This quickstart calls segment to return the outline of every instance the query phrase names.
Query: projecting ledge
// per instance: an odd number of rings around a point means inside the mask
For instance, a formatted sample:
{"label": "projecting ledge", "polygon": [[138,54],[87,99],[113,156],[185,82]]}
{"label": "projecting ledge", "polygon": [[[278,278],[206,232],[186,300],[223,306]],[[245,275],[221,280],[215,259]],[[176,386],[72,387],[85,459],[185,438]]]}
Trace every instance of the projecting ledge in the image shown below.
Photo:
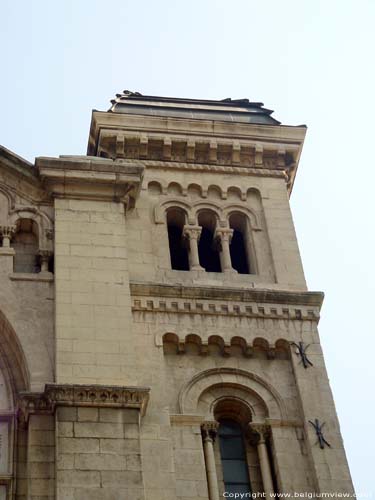
{"label": "projecting ledge", "polygon": [[132,296],[168,297],[186,299],[204,299],[262,303],[273,304],[281,304],[297,306],[300,305],[311,306],[320,308],[323,302],[324,296],[323,292],[311,291],[293,291],[270,289],[260,289],[254,288],[242,289],[226,287],[200,286],[186,286],[178,284],[169,285],[160,283],[133,282],[129,284]]}
{"label": "projecting ledge", "polygon": [[134,207],[142,183],[144,167],[140,165],[132,165],[126,164],[121,161],[116,161],[94,157],[76,156],[69,156],[57,158],[42,157],[36,158],[35,164],[38,170],[42,183],[52,197],[62,197],[97,200],[109,200],[123,202],[130,208]]}
{"label": "projecting ledge", "polygon": [[27,422],[30,414],[53,414],[57,406],[90,407],[127,409],[127,408],[139,410],[142,417],[145,414],[149,398],[150,389],[146,387],[111,386],[99,385],[62,384],[46,384],[44,393],[24,392],[19,393],[18,399],[19,413],[21,420]]}

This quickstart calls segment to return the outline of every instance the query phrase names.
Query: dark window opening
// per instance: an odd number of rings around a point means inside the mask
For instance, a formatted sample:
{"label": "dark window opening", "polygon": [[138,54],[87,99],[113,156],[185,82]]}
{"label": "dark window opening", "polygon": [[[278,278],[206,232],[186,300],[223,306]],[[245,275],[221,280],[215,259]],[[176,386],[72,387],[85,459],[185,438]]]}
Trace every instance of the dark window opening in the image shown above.
{"label": "dark window opening", "polygon": [[54,256],[51,256],[48,262],[48,271],[52,273],[54,273]]}
{"label": "dark window opening", "polygon": [[232,266],[239,274],[250,274],[251,271],[247,248],[248,246],[248,231],[246,218],[241,214],[232,214],[229,219],[229,225],[233,230],[233,234],[230,246],[230,251]]}
{"label": "dark window opening", "polygon": [[219,432],[220,453],[221,457],[224,479],[225,491],[231,493],[251,493],[251,487],[246,456],[246,451],[241,425],[234,420],[226,419],[220,421]]}
{"label": "dark window opening", "polygon": [[167,220],[169,244],[171,263],[172,269],[176,270],[189,271],[189,264],[188,253],[183,236],[183,229],[185,221],[185,216],[183,212],[178,210],[170,210],[167,214]]}
{"label": "dark window opening", "polygon": [[246,251],[245,246],[244,238],[242,233],[236,229],[234,229],[233,235],[230,246],[230,252],[232,264],[233,269],[234,269],[240,274],[249,274],[249,270]]}
{"label": "dark window opening", "polygon": [[214,215],[208,212],[204,212],[199,215],[198,224],[202,226],[202,230],[199,241],[198,248],[200,265],[204,268],[206,272],[221,272],[220,256],[216,242],[214,240],[214,233],[216,224],[216,220]]}

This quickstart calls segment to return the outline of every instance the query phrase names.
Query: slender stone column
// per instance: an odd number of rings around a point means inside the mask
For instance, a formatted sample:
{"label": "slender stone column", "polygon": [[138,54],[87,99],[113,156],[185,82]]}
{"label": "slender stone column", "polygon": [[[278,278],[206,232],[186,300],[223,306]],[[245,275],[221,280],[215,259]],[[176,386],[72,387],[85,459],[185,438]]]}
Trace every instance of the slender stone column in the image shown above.
{"label": "slender stone column", "polygon": [[220,257],[221,267],[223,272],[236,272],[232,267],[230,252],[229,246],[233,235],[233,229],[227,228],[216,228],[215,235],[215,240],[218,242],[220,251]]}
{"label": "slender stone column", "polygon": [[189,242],[189,260],[190,270],[204,270],[200,265],[199,261],[198,244],[200,237],[202,229],[200,226],[195,226],[185,225],[183,229],[183,236],[187,238]]}
{"label": "slender stone column", "polygon": [[41,272],[48,272],[48,266],[49,260],[52,255],[52,252],[48,250],[40,250],[38,253],[39,257],[40,255],[41,268]]}
{"label": "slender stone column", "polygon": [[254,441],[255,441],[257,448],[263,484],[264,490],[267,500],[271,500],[271,493],[274,493],[273,480],[272,481],[271,467],[266,444],[266,439],[269,434],[270,430],[269,426],[262,424],[250,423],[249,426],[251,430],[252,438],[256,437]]}
{"label": "slender stone column", "polygon": [[12,238],[16,231],[16,226],[12,225],[8,226],[0,226],[0,235],[1,235],[3,239],[2,243],[2,247],[7,248],[11,247],[10,246],[10,242]]}
{"label": "slender stone column", "polygon": [[217,432],[219,424],[215,421],[207,421],[202,424],[201,428],[203,443],[207,478],[209,495],[209,500],[219,500],[218,480],[217,477],[216,468],[213,445]]}

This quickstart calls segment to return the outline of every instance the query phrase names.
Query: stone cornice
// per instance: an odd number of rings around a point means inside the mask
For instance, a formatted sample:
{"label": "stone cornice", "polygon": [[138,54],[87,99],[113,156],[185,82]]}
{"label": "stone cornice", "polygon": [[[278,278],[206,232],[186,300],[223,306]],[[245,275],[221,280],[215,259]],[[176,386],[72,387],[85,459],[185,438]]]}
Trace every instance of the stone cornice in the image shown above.
{"label": "stone cornice", "polygon": [[93,111],[90,132],[90,138],[88,148],[88,154],[95,154],[94,150],[96,141],[101,129],[123,130],[162,133],[166,131],[170,134],[193,133],[196,135],[203,135],[227,138],[231,137],[256,140],[264,140],[268,142],[283,142],[291,144],[298,144],[304,139],[306,132],[306,126],[269,125],[241,123],[216,120],[193,119],[174,117],[134,115]]}
{"label": "stone cornice", "polygon": [[171,285],[156,283],[138,283],[134,281],[130,283],[131,295],[142,297],[161,297],[179,299],[201,299],[240,302],[249,302],[271,304],[278,304],[296,306],[307,306],[320,308],[323,302],[324,296],[323,292],[303,291],[292,291],[269,289],[244,289],[196,286],[176,285]]}
{"label": "stone cornice", "polygon": [[[88,148],[88,154],[110,158],[132,158],[147,161],[147,168],[161,168],[163,161],[153,162],[151,160],[165,160],[165,164],[174,168],[190,170],[204,170],[212,172],[229,171],[234,174],[239,167],[243,176],[245,170],[252,175],[265,175],[261,172],[267,170],[266,176],[284,175],[287,181],[289,194],[291,192],[298,165],[306,130],[305,126],[294,127],[279,125],[266,125],[215,120],[195,119],[160,116],[150,116],[122,113],[108,113],[93,111]],[[196,164],[195,169],[188,164]]]}
{"label": "stone cornice", "polygon": [[166,169],[178,171],[184,170],[185,171],[204,172],[224,174],[228,174],[246,176],[269,177],[280,178],[287,180],[288,176],[284,169],[259,168],[243,167],[220,165],[216,165],[180,162],[174,161],[142,160],[133,159],[135,160],[123,160],[128,161],[135,165],[142,164],[148,169]]}
{"label": "stone cornice", "polygon": [[140,189],[143,176],[144,167],[140,165],[125,164],[121,161],[115,161],[99,158],[71,156],[73,157],[48,158],[44,157],[36,158],[36,166],[43,184],[51,196],[85,199],[122,201],[130,207],[134,205]]}
{"label": "stone cornice", "polygon": [[111,386],[98,385],[58,384],[46,384],[45,389],[43,393],[21,392],[18,397],[19,417],[22,421],[27,422],[30,414],[53,414],[57,406],[93,407],[112,408],[131,408],[138,409],[144,416],[149,398],[149,388],[141,387]]}
{"label": "stone cornice", "polygon": [[37,173],[35,167],[30,162],[11,151],[4,147],[0,145],[0,157],[1,163],[17,173],[18,177],[20,175],[30,180],[34,183],[38,183]]}

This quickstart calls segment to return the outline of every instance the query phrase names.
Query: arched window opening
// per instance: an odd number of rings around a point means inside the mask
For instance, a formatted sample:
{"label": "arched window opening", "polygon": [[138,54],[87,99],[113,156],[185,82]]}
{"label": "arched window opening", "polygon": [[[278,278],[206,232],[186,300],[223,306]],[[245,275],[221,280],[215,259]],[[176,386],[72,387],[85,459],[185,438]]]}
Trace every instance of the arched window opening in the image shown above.
{"label": "arched window opening", "polygon": [[235,213],[230,216],[229,221],[230,228],[233,229],[233,234],[230,245],[230,251],[232,266],[239,274],[250,274],[251,270],[250,260],[248,254],[249,240],[246,217],[242,214]]}
{"label": "arched window opening", "polygon": [[183,211],[178,209],[172,209],[167,211],[167,221],[171,266],[173,270],[189,271],[189,264],[188,253],[183,236],[183,230],[185,223],[185,215]]}
{"label": "arched window opening", "polygon": [[198,223],[202,228],[198,248],[200,265],[208,272],[222,272],[219,253],[214,237],[214,235],[216,224],[216,217],[212,212],[204,211],[199,214],[198,219]]}
{"label": "arched window opening", "polygon": [[32,219],[23,219],[17,222],[17,229],[11,244],[15,251],[14,262],[14,272],[31,273],[35,273],[40,272],[40,266],[38,256],[38,226]]}
{"label": "arched window opening", "polygon": [[252,491],[250,481],[246,453],[246,449],[242,429],[240,424],[234,420],[230,419],[221,419],[218,432],[219,438],[220,451],[223,473],[223,479],[226,493],[248,493]]}
{"label": "arched window opening", "polygon": [[249,405],[235,396],[232,397],[226,396],[217,400],[214,412],[215,420],[219,422],[218,435],[218,443],[216,449],[216,461],[218,473],[219,488],[222,494],[226,491],[235,493],[256,492],[264,492],[263,484],[258,453],[256,445],[252,439],[249,430],[249,425],[252,420],[252,413]]}

